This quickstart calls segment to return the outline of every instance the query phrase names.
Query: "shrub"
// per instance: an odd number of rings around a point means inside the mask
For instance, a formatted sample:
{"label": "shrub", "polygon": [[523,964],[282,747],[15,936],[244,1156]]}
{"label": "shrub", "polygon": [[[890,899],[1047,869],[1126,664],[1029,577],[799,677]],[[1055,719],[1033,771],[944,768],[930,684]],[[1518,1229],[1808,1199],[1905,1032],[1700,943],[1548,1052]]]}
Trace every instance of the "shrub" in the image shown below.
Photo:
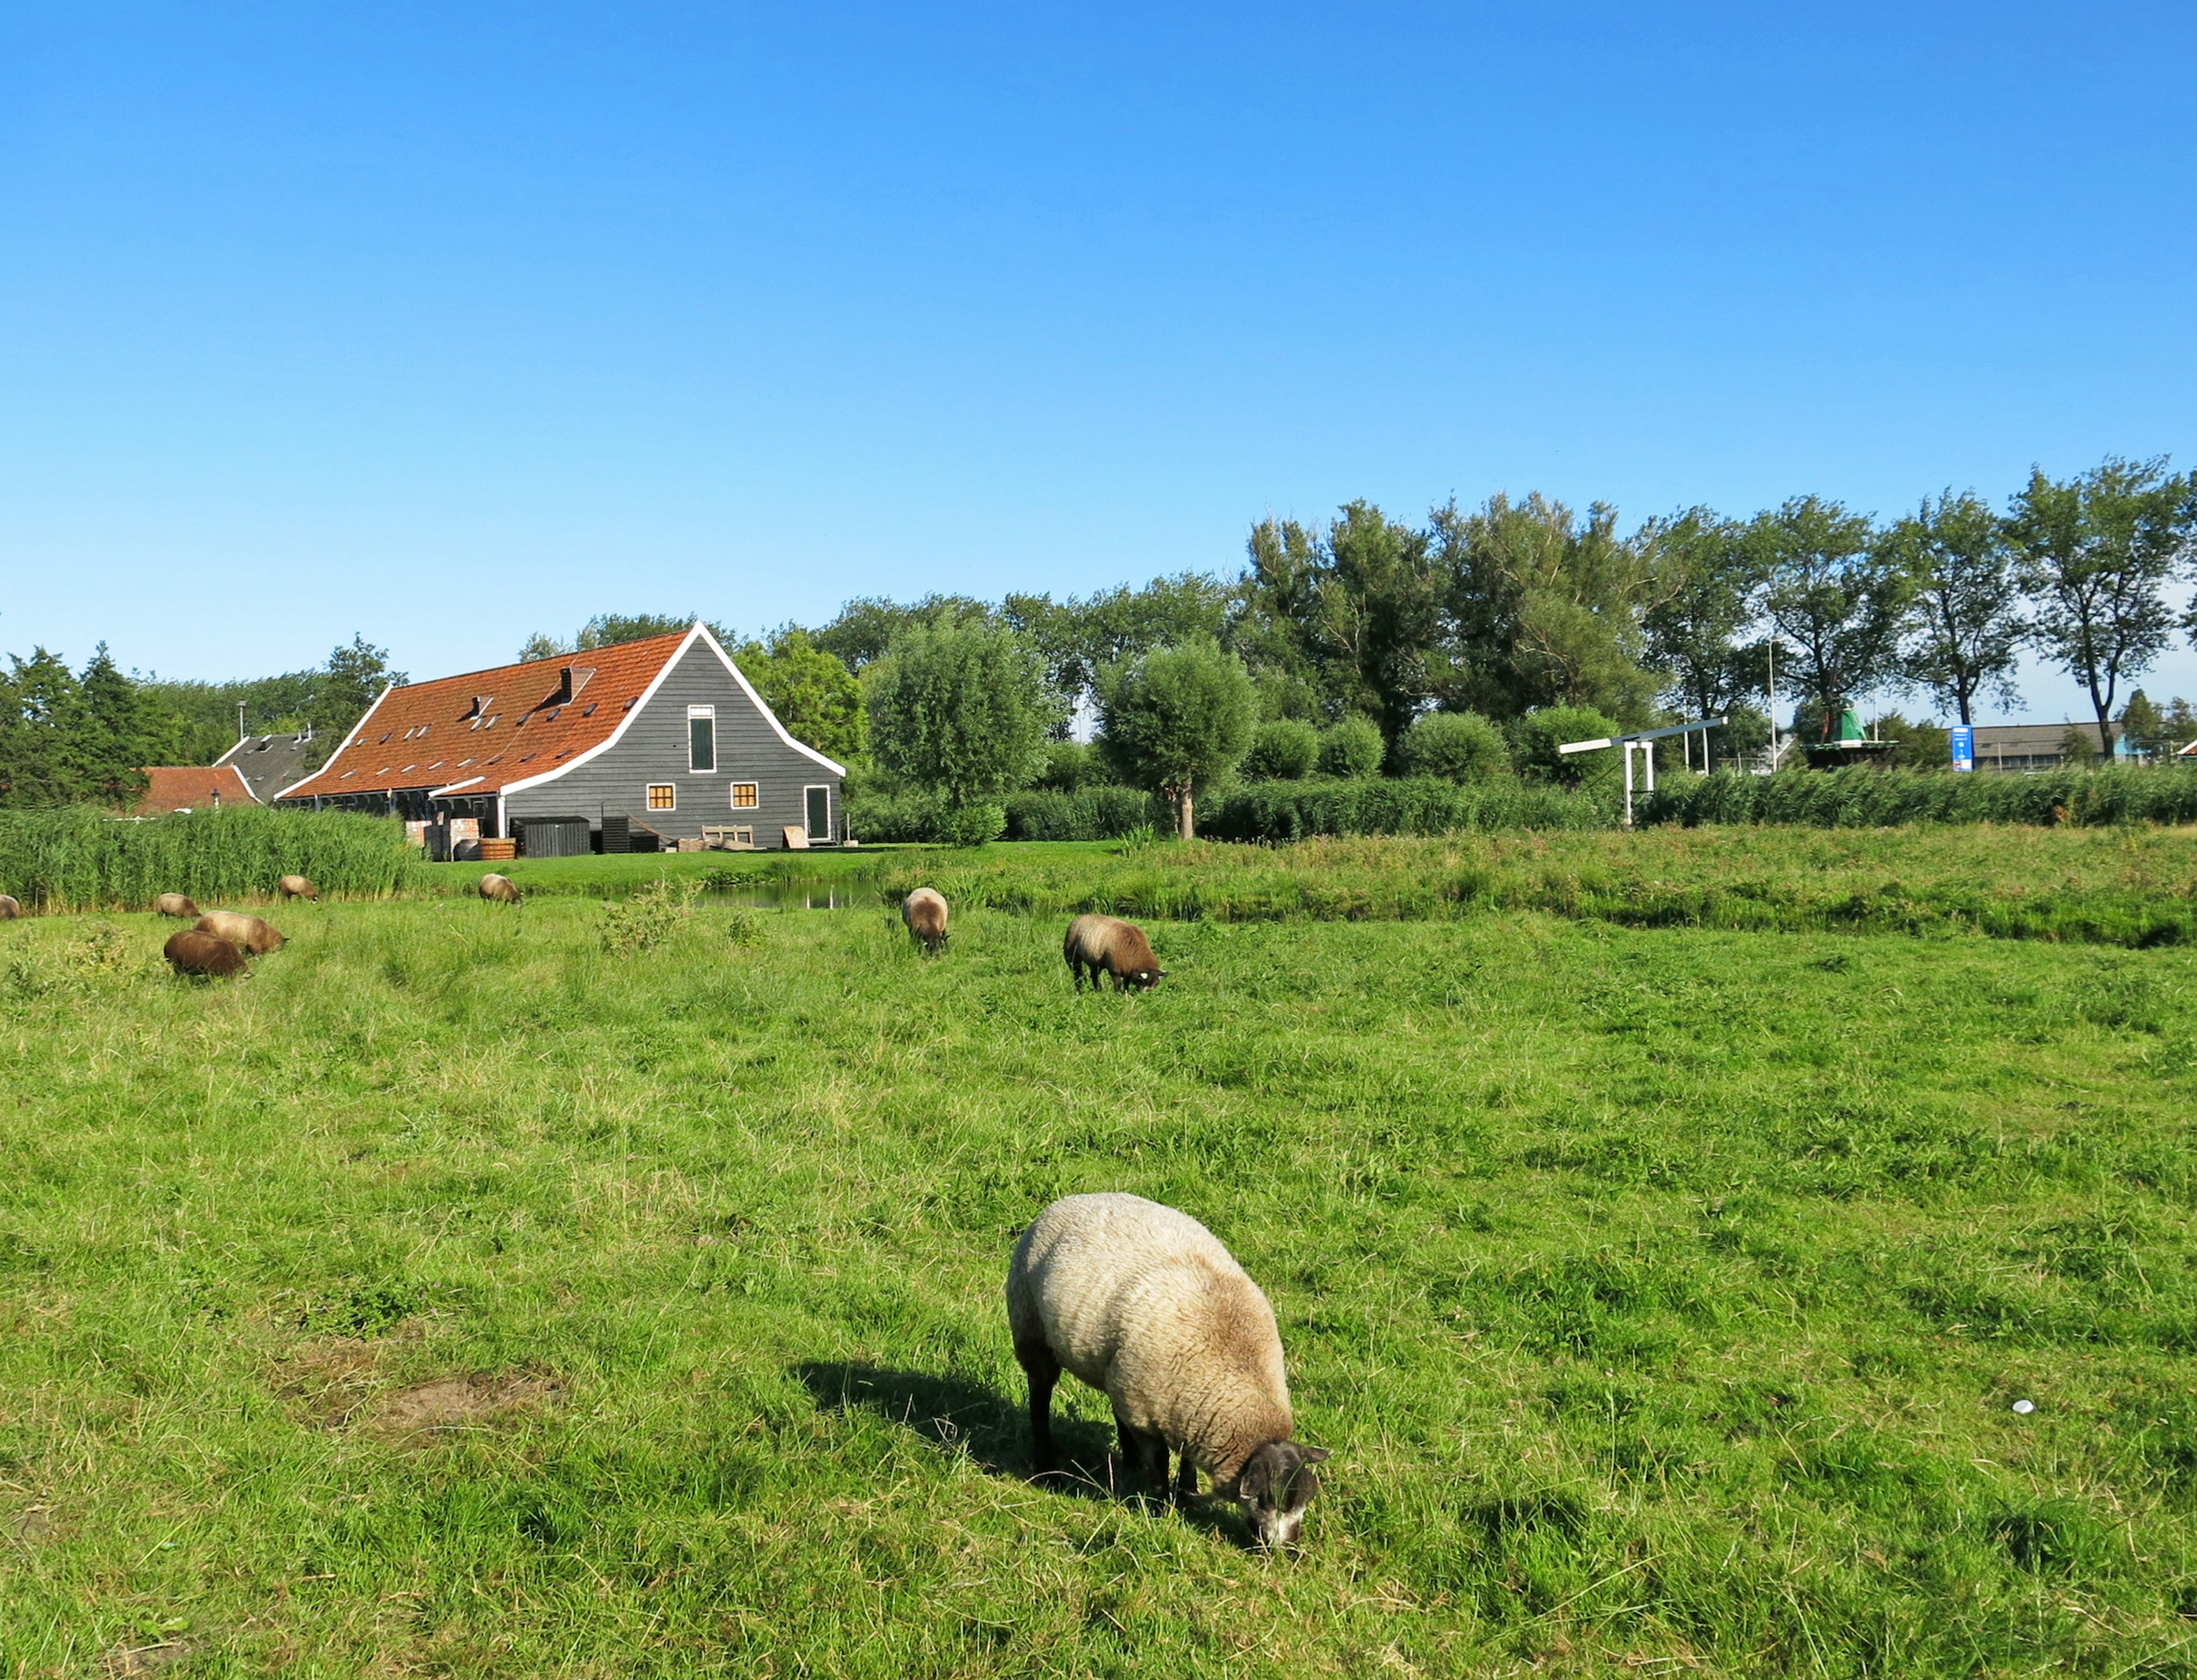
{"label": "shrub", "polygon": [[1036,788],[1070,794],[1105,781],[1106,771],[1095,748],[1089,744],[1070,740],[1050,741],[1046,750],[1046,762],[1032,785]]}
{"label": "shrub", "polygon": [[171,814],[141,821],[115,819],[92,807],[0,813],[0,890],[47,912],[104,907],[146,908],[162,891],[184,891],[206,906],[269,895],[282,873],[306,874],[330,897],[381,896],[415,885],[426,869],[396,820],[349,814],[252,808]]}
{"label": "shrub", "polygon": [[1203,828],[1212,837],[1239,841],[1291,841],[1316,836],[1433,835],[1461,831],[1523,829],[1591,829],[1609,826],[1615,820],[1613,806],[1602,796],[1507,778],[1462,785],[1439,778],[1321,779],[1249,784],[1221,801]]}
{"label": "shrub", "polygon": [[1318,763],[1321,744],[1319,732],[1312,725],[1299,720],[1282,718],[1259,727],[1243,768],[1245,774],[1254,779],[1298,780],[1313,773]]}
{"label": "shrub", "polygon": [[1163,820],[1149,793],[1136,789],[1100,784],[1071,793],[1037,789],[1009,797],[1006,805],[1006,837],[1012,841],[1082,841],[1125,838]]}
{"label": "shrub", "polygon": [[1402,743],[1405,768],[1411,775],[1435,777],[1458,783],[1480,781],[1510,773],[1510,752],[1499,730],[1491,721],[1475,712],[1425,714],[1414,721]]}
{"label": "shrub", "polygon": [[941,840],[958,847],[978,847],[1000,837],[1006,830],[1006,814],[1004,804],[990,800],[969,800],[945,809],[941,822]]}
{"label": "shrub", "polygon": [[845,794],[846,819],[849,833],[868,843],[936,843],[944,839],[944,814],[942,800],[935,792],[920,790],[887,791],[873,788],[857,789],[850,784]]}
{"label": "shrub", "polygon": [[1384,745],[1377,726],[1366,717],[1354,715],[1342,719],[1325,733],[1319,744],[1318,767],[1322,775],[1343,779],[1370,778],[1378,775],[1384,754]]}
{"label": "shrub", "polygon": [[1980,771],[1962,774],[1856,768],[1827,772],[1787,771],[1769,778],[1724,773],[1672,782],[1635,806],[1637,821],[1683,825],[1788,824],[1833,827],[1886,826],[1917,822],[1992,822],[2045,826],[2063,822],[2096,826],[2129,822],[2186,823],[2197,820],[2197,769],[2122,768],[2018,775]]}
{"label": "shrub", "polygon": [[1558,747],[1567,742],[1615,736],[1622,726],[1595,708],[1566,705],[1541,708],[1527,714],[1513,726],[1519,770],[1567,786],[1600,785],[1618,781],[1621,775],[1620,753],[1615,749],[1570,756],[1559,754]]}
{"label": "shrub", "polygon": [[701,880],[691,878],[676,882],[663,878],[635,890],[623,901],[605,906],[602,935],[605,947],[621,955],[648,950],[681,932],[691,923],[694,905],[704,885]]}

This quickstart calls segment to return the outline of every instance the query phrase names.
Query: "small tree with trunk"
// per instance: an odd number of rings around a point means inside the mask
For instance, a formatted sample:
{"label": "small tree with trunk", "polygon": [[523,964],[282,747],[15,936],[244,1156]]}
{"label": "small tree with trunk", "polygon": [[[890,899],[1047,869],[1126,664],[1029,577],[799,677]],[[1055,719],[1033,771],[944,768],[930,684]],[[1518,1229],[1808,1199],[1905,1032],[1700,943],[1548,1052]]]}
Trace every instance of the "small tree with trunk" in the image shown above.
{"label": "small tree with trunk", "polygon": [[1197,791],[1236,769],[1251,744],[1257,714],[1255,690],[1241,661],[1211,641],[1201,640],[1160,649],[1104,667],[1098,678],[1104,749],[1124,779],[1160,791],[1176,805],[1180,838],[1194,838],[1194,801]]}
{"label": "small tree with trunk", "polygon": [[885,657],[869,664],[864,674],[872,749],[876,762],[888,774],[935,791],[945,804],[948,830],[958,841],[971,844],[996,837],[1005,826],[1004,797],[1029,783],[1044,767],[1047,739],[1063,709],[1046,684],[1039,655],[1018,638],[1000,628],[971,624],[905,629],[894,639]]}
{"label": "small tree with trunk", "polygon": [[2014,676],[2028,626],[2003,526],[1985,502],[1972,492],[1956,495],[1949,490],[1934,500],[1925,499],[1916,513],[1895,521],[1884,534],[1884,550],[1906,571],[1914,589],[1913,634],[1904,660],[1906,675],[1941,703],[1954,708],[1962,724],[1974,724],[1973,704],[1981,693],[1992,691],[2005,703],[2014,698]]}

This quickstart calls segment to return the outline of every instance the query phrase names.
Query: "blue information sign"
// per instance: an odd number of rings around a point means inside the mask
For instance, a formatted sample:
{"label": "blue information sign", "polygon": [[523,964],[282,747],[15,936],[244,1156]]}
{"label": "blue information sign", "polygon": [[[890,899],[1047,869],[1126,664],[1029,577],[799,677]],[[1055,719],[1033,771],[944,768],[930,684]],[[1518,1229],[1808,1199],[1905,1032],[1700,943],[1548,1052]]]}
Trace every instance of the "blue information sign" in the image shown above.
{"label": "blue information sign", "polygon": [[1974,733],[1972,726],[1954,726],[1950,732],[1952,768],[1957,772],[1971,772],[1974,769]]}

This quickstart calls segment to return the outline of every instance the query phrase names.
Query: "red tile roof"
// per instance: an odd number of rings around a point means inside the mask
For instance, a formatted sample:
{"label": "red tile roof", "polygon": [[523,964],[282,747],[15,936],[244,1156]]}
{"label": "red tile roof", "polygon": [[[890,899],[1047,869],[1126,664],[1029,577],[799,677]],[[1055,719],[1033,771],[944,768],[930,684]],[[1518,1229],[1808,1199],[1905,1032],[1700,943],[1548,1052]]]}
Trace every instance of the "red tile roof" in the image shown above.
{"label": "red tile roof", "polygon": [[232,766],[214,767],[148,767],[142,771],[148,779],[148,790],[132,808],[132,815],[159,814],[177,810],[212,808],[217,805],[251,805],[258,802],[241,774]]}
{"label": "red tile roof", "polygon": [[[612,646],[408,685],[387,691],[333,758],[316,774],[280,793],[282,798],[347,796],[400,789],[451,789],[466,796],[491,794],[606,741],[633,704],[685,642],[690,632],[683,631]],[[571,669],[574,692],[568,701],[555,700],[565,668]]]}

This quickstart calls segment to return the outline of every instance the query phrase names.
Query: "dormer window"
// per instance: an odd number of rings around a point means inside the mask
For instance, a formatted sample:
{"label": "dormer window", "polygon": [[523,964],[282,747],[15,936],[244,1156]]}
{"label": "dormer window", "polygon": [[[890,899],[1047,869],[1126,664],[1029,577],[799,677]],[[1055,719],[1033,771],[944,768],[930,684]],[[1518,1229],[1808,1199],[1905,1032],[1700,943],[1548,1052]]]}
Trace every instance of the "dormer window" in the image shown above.
{"label": "dormer window", "polygon": [[466,719],[480,718],[493,698],[492,695],[475,695],[469,709],[463,715]]}

